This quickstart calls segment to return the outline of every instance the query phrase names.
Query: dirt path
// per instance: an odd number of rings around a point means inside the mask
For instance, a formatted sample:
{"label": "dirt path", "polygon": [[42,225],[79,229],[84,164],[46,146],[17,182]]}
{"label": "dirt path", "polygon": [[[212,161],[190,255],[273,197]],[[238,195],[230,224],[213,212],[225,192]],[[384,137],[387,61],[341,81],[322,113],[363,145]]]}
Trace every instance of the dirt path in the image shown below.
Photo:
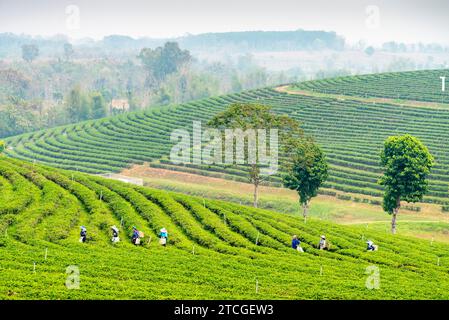
{"label": "dirt path", "polygon": [[[210,177],[191,173],[151,167],[143,165],[135,165],[130,168],[122,171],[121,175],[133,177],[164,179],[182,182],[189,183],[213,186],[215,188],[231,189],[238,190],[243,193],[252,193],[254,188],[252,184],[223,179],[222,178]],[[263,193],[268,192],[274,194],[285,196],[289,196],[295,200],[296,195],[295,192],[280,188],[260,186],[259,191]]]}
{"label": "dirt path", "polygon": [[419,101],[413,100],[400,100],[388,98],[366,98],[354,96],[341,95],[337,94],[331,94],[321,93],[305,90],[295,90],[289,89],[290,86],[286,85],[275,88],[276,91],[290,94],[295,95],[299,95],[315,97],[332,98],[342,101],[347,100],[353,100],[362,102],[367,103],[371,103],[390,104],[399,106],[420,107],[435,109],[448,109],[449,105],[440,103]]}

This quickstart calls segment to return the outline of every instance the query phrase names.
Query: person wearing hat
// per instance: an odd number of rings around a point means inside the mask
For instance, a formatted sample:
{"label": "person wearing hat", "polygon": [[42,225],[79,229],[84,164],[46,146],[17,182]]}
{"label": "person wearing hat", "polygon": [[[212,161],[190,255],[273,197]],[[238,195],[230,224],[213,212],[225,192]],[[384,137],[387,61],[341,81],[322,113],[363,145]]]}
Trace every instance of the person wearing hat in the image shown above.
{"label": "person wearing hat", "polygon": [[323,234],[320,239],[319,246],[318,246],[320,250],[324,250],[326,247],[326,238]]}
{"label": "person wearing hat", "polygon": [[80,236],[80,240],[78,240],[82,243],[86,242],[87,236],[87,230],[85,226],[81,226]]}
{"label": "person wearing hat", "polygon": [[297,236],[298,235],[294,235],[292,241],[292,248],[298,251],[299,252],[304,252],[300,245],[300,241]]}
{"label": "person wearing hat", "polygon": [[377,249],[373,242],[370,240],[368,240],[367,243],[367,251],[375,251]]}
{"label": "person wearing hat", "polygon": [[132,243],[136,245],[138,245],[140,243],[140,239],[139,232],[135,226],[133,226]]}
{"label": "person wearing hat", "polygon": [[166,246],[168,239],[168,233],[166,228],[162,228],[160,231],[159,238],[160,236],[160,244],[164,246]]}
{"label": "person wearing hat", "polygon": [[115,243],[119,242],[120,241],[119,236],[119,231],[118,229],[115,225],[111,227],[112,231],[112,242]]}

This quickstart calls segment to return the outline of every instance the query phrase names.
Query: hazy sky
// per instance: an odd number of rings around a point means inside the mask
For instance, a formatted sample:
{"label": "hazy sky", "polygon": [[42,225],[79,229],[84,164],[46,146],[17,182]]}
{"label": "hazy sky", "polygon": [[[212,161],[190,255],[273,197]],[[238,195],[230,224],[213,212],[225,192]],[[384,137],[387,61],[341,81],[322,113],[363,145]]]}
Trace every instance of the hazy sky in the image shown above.
{"label": "hazy sky", "polygon": [[90,37],[98,39],[110,34],[122,34],[137,37],[143,36],[158,37],[180,36],[189,33],[196,34],[201,33],[252,30],[294,30],[298,29],[335,31],[351,42],[361,39],[374,44],[390,40],[409,42],[437,42],[449,44],[449,0],[311,0],[307,1],[299,0],[172,0],[42,0],[0,0],[0,32],[25,33],[35,35],[43,35],[66,34],[75,38]]}

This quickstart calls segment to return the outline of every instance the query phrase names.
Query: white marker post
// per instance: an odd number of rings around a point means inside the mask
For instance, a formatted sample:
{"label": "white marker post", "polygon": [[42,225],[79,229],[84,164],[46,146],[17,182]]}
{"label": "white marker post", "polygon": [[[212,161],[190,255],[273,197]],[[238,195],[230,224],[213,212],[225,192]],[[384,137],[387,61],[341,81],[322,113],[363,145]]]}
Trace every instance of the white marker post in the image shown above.
{"label": "white marker post", "polygon": [[441,76],[440,78],[442,82],[442,92],[445,92],[445,87],[446,81],[445,83],[446,78],[445,76]]}
{"label": "white marker post", "polygon": [[430,245],[432,246],[434,241],[434,238],[432,237]]}
{"label": "white marker post", "polygon": [[255,244],[257,247],[258,243],[259,237],[260,236],[260,232],[258,232],[258,233]]}
{"label": "white marker post", "polygon": [[194,256],[195,254],[195,247],[193,244],[192,253]]}
{"label": "white marker post", "polygon": [[48,248],[46,248],[45,251],[45,255],[44,260],[47,260],[48,250]]}
{"label": "white marker post", "polygon": [[33,273],[36,273],[36,264],[37,263],[33,262]]}
{"label": "white marker post", "polygon": [[257,277],[256,280],[256,285],[255,290],[256,288],[256,294],[260,293],[259,292],[259,285]]}
{"label": "white marker post", "polygon": [[120,224],[122,228],[123,226],[123,217],[121,217],[121,221]]}
{"label": "white marker post", "polygon": [[223,221],[226,227],[227,224],[226,221],[226,214],[224,214]]}
{"label": "white marker post", "polygon": [[320,266],[320,276],[324,275],[323,274],[323,268],[324,267]]}
{"label": "white marker post", "polygon": [[205,208],[206,207],[205,200],[203,197],[203,207]]}
{"label": "white marker post", "polygon": [[437,262],[437,266],[440,266],[440,257],[438,257]]}
{"label": "white marker post", "polygon": [[101,202],[103,195],[103,194],[101,190],[99,199]]}

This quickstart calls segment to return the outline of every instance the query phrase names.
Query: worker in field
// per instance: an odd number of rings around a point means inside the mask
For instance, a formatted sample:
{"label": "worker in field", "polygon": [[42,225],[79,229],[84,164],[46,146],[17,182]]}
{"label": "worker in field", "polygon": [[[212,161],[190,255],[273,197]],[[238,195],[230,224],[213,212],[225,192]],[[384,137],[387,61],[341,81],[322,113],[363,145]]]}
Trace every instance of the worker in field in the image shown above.
{"label": "worker in field", "polygon": [[379,248],[375,245],[374,244],[371,240],[368,240],[367,243],[367,251],[377,251],[377,248]]}
{"label": "worker in field", "polygon": [[136,227],[133,226],[132,241],[132,243],[136,245],[140,244],[140,237],[139,232]]}
{"label": "worker in field", "polygon": [[320,239],[320,241],[318,247],[321,251],[322,250],[326,249],[326,238],[323,234]]}
{"label": "worker in field", "polygon": [[292,248],[298,251],[299,252],[304,252],[301,246],[300,245],[300,241],[297,236],[298,235],[294,235],[292,239]]}
{"label": "worker in field", "polygon": [[85,226],[81,226],[80,237],[79,242],[84,243],[86,242],[87,236],[87,230]]}
{"label": "worker in field", "polygon": [[111,227],[112,231],[112,240],[110,240],[114,243],[118,243],[120,241],[119,236],[119,230],[115,225]]}
{"label": "worker in field", "polygon": [[164,246],[166,246],[168,239],[168,232],[166,228],[162,228],[160,231],[159,236],[160,240],[160,244]]}

